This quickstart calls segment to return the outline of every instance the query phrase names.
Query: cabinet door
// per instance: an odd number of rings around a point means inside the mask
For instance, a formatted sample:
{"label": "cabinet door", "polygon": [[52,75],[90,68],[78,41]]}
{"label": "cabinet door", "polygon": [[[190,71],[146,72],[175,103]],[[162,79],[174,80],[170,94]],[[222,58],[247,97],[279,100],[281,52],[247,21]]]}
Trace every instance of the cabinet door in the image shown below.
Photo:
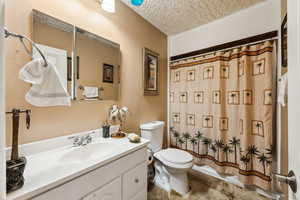
{"label": "cabinet door", "polygon": [[[132,200],[132,198],[142,191],[146,191],[144,192],[146,195],[147,183],[147,164],[148,163],[144,162],[143,163],[134,168],[123,175],[123,188],[122,186],[123,192],[123,200]],[[139,199],[142,200],[144,199]]]}
{"label": "cabinet door", "polygon": [[137,194],[137,195],[130,199],[131,200],[147,200],[147,188],[144,189]]}
{"label": "cabinet door", "polygon": [[93,192],[87,196],[81,199],[84,200],[121,200],[121,178],[118,178],[116,179],[110,183]]}

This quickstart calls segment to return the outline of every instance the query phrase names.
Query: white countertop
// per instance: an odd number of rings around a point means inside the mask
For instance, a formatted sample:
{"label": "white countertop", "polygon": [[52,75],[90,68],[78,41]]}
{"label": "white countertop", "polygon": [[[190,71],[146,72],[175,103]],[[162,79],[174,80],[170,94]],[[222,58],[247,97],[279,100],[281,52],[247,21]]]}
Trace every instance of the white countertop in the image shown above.
{"label": "white countertop", "polygon": [[[142,139],[140,144],[130,143],[128,138],[118,139],[114,139],[110,138],[106,139],[97,136],[92,143],[86,146],[78,147],[73,147],[70,144],[63,146],[60,143],[60,147],[50,150],[44,151],[30,155],[26,155],[27,162],[24,174],[25,182],[24,186],[20,189],[7,195],[7,200],[24,200],[37,195],[77,177],[83,174],[100,167],[112,161],[120,158],[130,153],[147,146],[149,140]],[[98,151],[90,154],[84,152],[87,148],[89,152],[95,149]],[[78,155],[79,158],[73,159]],[[108,148],[109,144],[112,148]],[[100,150],[95,148],[100,147]]]}

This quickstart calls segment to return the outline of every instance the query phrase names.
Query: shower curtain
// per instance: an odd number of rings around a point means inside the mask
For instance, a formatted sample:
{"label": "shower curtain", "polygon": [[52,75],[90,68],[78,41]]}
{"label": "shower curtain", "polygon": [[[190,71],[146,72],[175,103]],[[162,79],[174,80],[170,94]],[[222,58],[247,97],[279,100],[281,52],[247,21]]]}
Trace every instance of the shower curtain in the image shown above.
{"label": "shower curtain", "polygon": [[195,158],[196,164],[213,166],[219,173],[237,175],[244,184],[255,185],[264,189],[270,189],[271,181],[272,145],[272,102],[273,51],[273,42],[268,41],[261,43],[221,52],[217,52],[207,56],[202,56],[174,61],[170,63],[171,73],[169,101],[170,107],[170,140],[172,148],[178,148],[190,152]]}

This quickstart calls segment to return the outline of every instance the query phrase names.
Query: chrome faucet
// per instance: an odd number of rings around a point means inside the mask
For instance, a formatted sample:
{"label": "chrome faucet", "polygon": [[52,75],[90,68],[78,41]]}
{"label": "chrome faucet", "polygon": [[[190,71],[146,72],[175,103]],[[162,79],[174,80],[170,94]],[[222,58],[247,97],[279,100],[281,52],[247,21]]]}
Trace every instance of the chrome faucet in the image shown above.
{"label": "chrome faucet", "polygon": [[92,142],[92,138],[91,134],[95,133],[93,132],[90,133],[86,135],[80,136],[74,136],[67,138],[69,139],[73,139],[73,147],[84,146],[90,144]]}
{"label": "chrome faucet", "polygon": [[82,139],[82,141],[81,145],[84,146],[92,142],[92,138],[90,134],[89,134],[85,136],[82,136],[81,141]]}
{"label": "chrome faucet", "polygon": [[73,147],[77,147],[82,145],[82,137],[80,136],[73,136],[68,138],[69,139],[73,139]]}

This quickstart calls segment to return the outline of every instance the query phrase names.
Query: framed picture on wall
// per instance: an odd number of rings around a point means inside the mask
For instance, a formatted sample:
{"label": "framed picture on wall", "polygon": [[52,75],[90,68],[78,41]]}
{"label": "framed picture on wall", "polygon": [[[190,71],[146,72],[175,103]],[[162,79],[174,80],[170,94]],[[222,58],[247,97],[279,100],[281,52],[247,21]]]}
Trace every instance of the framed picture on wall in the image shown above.
{"label": "framed picture on wall", "polygon": [[109,64],[105,64],[104,62],[103,67],[103,82],[109,83],[113,83],[114,81],[114,66]]}
{"label": "framed picture on wall", "polygon": [[[67,57],[67,80],[70,81],[72,80],[72,57]],[[77,76],[76,74],[77,80],[80,78],[79,73],[80,73],[79,70],[80,60],[78,55],[77,58]]]}
{"label": "framed picture on wall", "polygon": [[147,96],[152,96],[159,95],[159,54],[147,48],[144,48],[143,51],[143,62],[144,66],[143,67],[144,87],[144,95]]}
{"label": "framed picture on wall", "polygon": [[286,15],[282,23],[281,28],[281,42],[282,58],[282,65],[283,67],[287,67],[288,59],[288,49],[287,32],[287,15]]}

